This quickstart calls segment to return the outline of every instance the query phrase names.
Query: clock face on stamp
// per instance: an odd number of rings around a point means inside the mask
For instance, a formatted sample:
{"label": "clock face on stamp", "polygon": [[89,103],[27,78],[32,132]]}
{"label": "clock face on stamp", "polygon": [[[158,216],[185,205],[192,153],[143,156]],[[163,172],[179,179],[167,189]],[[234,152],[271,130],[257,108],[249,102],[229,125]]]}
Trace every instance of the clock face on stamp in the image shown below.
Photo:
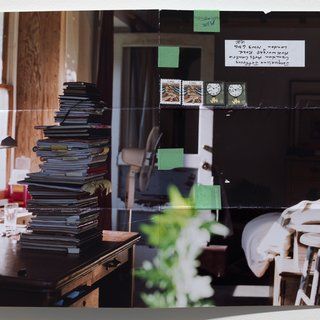
{"label": "clock face on stamp", "polygon": [[217,96],[221,91],[221,85],[218,83],[209,83],[207,86],[207,92],[212,96]]}
{"label": "clock face on stamp", "polygon": [[243,90],[242,85],[238,84],[231,84],[230,86],[229,84],[228,90],[229,94],[233,97],[238,97],[242,94]]}

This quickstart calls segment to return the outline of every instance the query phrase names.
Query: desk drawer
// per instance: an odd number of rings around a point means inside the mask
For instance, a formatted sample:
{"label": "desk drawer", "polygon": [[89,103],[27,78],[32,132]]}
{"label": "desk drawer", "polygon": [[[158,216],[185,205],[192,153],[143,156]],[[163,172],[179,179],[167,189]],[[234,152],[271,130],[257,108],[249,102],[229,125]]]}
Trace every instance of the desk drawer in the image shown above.
{"label": "desk drawer", "polygon": [[98,308],[99,306],[99,287],[94,290],[90,290],[90,287],[84,286],[75,289],[64,296],[53,305],[56,307],[79,307]]}
{"label": "desk drawer", "polygon": [[95,267],[93,271],[93,275],[92,280],[93,278],[93,283],[101,279],[128,261],[129,254],[128,250],[125,250],[114,257],[102,263],[96,267]]}
{"label": "desk drawer", "polygon": [[68,306],[70,307],[81,307],[94,308],[98,308],[99,306],[99,288],[97,288],[89,293],[83,297],[82,297],[73,303]]}
{"label": "desk drawer", "polygon": [[60,294],[62,296],[81,286],[91,286],[98,281],[128,261],[129,253],[128,249],[122,252],[121,252],[112,258],[110,258],[106,261],[102,262],[94,267],[86,274],[62,287]]}

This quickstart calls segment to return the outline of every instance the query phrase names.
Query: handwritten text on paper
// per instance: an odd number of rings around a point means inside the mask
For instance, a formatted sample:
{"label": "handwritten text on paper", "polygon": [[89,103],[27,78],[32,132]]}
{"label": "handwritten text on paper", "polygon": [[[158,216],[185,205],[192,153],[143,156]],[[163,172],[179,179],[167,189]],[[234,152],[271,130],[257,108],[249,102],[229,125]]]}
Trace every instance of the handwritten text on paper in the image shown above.
{"label": "handwritten text on paper", "polygon": [[295,40],[225,40],[225,66],[230,67],[305,67],[305,41]]}

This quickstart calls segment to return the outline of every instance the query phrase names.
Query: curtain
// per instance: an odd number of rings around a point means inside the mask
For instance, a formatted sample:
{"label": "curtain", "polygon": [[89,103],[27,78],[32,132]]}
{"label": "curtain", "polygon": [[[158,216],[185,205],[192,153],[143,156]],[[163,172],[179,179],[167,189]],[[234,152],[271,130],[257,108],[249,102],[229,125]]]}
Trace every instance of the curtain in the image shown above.
{"label": "curtain", "polygon": [[[105,11],[99,14],[100,27],[99,34],[100,32],[99,47],[98,69],[97,80],[97,86],[101,92],[102,98],[109,107],[112,108],[112,97],[113,65],[113,11]],[[107,197],[101,195],[99,200],[102,211],[100,222],[100,226],[104,229],[111,229],[111,210],[112,206],[110,193]],[[111,181],[111,152],[108,159],[108,174],[107,178]],[[108,112],[106,119],[106,123],[111,124],[111,112]]]}
{"label": "curtain", "polygon": [[[148,48],[129,48],[125,49],[123,69],[123,77],[128,77],[127,87],[122,87],[122,105],[123,111],[121,115],[121,147],[131,147],[144,148],[149,133],[153,127],[159,124],[158,116],[159,114],[159,101],[158,84],[159,78],[157,69],[156,54],[156,48],[146,47]],[[124,73],[128,70],[128,74]]]}

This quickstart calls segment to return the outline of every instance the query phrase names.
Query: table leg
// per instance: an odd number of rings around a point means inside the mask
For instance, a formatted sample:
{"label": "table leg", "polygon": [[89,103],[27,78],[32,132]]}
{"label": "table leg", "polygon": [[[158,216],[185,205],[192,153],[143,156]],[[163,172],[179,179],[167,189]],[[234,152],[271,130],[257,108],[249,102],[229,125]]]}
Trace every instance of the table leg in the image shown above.
{"label": "table leg", "polygon": [[121,266],[110,274],[101,282],[100,287],[99,307],[133,307],[134,297],[134,254],[135,250],[134,246],[129,249],[129,257],[128,262]]}

